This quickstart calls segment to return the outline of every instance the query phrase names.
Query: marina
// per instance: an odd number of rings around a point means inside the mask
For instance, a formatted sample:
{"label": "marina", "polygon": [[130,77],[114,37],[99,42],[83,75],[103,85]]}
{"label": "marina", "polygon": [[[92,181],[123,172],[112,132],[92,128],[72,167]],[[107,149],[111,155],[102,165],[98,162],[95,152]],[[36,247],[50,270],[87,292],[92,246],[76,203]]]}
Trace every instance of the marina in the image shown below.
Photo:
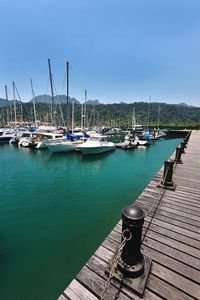
{"label": "marina", "polygon": [[200,300],[200,114],[199,87],[200,1],[105,1],[80,0],[40,1],[0,1],[1,15],[0,102],[0,300]]}
{"label": "marina", "polygon": [[[139,147],[131,151],[123,151],[116,149],[115,151],[92,156],[81,155],[81,153],[55,153],[45,150],[17,147],[7,144],[0,146],[1,176],[0,184],[1,192],[1,207],[0,211],[1,231],[1,280],[0,287],[2,300],[19,299],[27,299],[27,295],[30,300],[56,300],[61,293],[95,251],[115,225],[120,217],[121,209],[134,201],[144,189],[163,164],[163,161],[169,158],[181,141],[180,137],[175,139],[164,139],[154,143],[149,147]],[[12,289],[9,287],[12,281]]]}
{"label": "marina", "polygon": [[[173,171],[173,178],[166,187],[161,190],[160,183],[164,185],[167,180],[164,176],[166,169],[161,169],[147,186],[141,195],[137,198],[136,203],[145,213],[145,221],[143,226],[141,251],[151,262],[150,272],[142,294],[138,296],[141,292],[141,286],[137,289],[134,288],[134,282],[141,279],[122,277],[120,282],[117,274],[108,282],[108,267],[114,254],[121,244],[122,223],[120,220],[108,236],[66,289],[65,289],[58,300],[71,299],[89,299],[93,300],[98,299],[119,299],[123,300],[134,299],[200,299],[200,245],[199,228],[200,224],[199,201],[200,188],[198,183],[200,179],[199,142],[200,132],[192,132],[189,142],[182,152],[182,159],[176,160]],[[172,154],[173,163],[176,156]]]}

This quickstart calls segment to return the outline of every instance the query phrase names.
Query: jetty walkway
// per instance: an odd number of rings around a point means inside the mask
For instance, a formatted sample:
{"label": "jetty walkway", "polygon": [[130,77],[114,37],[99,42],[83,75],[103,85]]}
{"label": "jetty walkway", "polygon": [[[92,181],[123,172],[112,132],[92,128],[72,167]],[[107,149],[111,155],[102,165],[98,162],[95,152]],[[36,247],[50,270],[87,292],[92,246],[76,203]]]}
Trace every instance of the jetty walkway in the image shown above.
{"label": "jetty walkway", "polygon": [[137,300],[141,299],[150,300],[159,300],[163,299],[176,300],[183,300],[200,299],[200,131],[192,131],[185,153],[181,155],[182,164],[174,164],[173,180],[176,185],[176,190],[162,189],[157,186],[163,178],[163,166],[136,201],[137,205],[143,209],[145,213],[145,219],[143,227],[141,253],[152,260],[151,266],[144,293],[142,297],[138,296],[125,285],[119,283],[112,279],[107,289],[105,291],[103,298],[102,295],[108,276],[105,271],[116,250],[119,246],[121,242],[122,221],[120,221],[99,248],[60,296],[58,300],[95,300],[99,299],[112,300],[116,299],[121,300]]}

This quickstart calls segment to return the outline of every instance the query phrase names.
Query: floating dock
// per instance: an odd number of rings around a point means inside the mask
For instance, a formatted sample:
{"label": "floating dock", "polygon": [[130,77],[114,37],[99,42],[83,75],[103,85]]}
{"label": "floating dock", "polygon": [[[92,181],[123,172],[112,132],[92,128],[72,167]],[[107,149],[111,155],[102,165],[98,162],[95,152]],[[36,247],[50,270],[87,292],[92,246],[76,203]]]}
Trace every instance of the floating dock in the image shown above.
{"label": "floating dock", "polygon": [[[135,202],[145,211],[145,221],[143,227],[143,231],[141,252],[152,261],[151,267],[143,296],[139,297],[135,293],[125,286],[112,279],[104,295],[104,300],[137,300],[141,299],[150,300],[159,300],[163,299],[176,300],[189,300],[200,299],[200,131],[193,131],[191,135],[184,154],[181,155],[182,164],[174,164],[173,180],[176,185],[176,190],[161,189],[157,186],[163,178],[163,167],[157,174]],[[60,296],[57,300],[94,300],[101,299],[104,288],[108,277],[105,271],[110,261],[121,242],[122,222],[120,221],[99,248]]]}

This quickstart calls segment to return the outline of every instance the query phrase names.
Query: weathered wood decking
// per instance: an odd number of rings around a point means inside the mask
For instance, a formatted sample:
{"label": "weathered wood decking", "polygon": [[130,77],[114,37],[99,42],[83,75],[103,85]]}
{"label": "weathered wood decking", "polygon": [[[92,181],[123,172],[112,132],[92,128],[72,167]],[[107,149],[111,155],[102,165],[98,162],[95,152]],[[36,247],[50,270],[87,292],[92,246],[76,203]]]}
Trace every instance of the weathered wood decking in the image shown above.
{"label": "weathered wood decking", "polygon": [[[180,300],[200,299],[200,132],[193,131],[191,135],[187,148],[182,156],[183,164],[176,164],[173,179],[177,186],[176,191],[165,190],[160,198],[160,190],[157,186],[163,175],[163,169],[156,175],[144,191],[138,198],[136,202],[140,205],[146,213],[150,211],[146,216],[143,231],[143,236],[142,253],[152,259],[152,265],[143,298],[140,298],[124,287],[119,289],[119,285],[116,281],[112,281],[104,299],[109,300],[116,299],[127,300],[134,299],[157,300],[161,299]],[[100,298],[106,280],[105,269],[109,260],[111,259],[121,240],[121,220],[95,253],[70,284],[59,298],[59,300],[95,300]]]}

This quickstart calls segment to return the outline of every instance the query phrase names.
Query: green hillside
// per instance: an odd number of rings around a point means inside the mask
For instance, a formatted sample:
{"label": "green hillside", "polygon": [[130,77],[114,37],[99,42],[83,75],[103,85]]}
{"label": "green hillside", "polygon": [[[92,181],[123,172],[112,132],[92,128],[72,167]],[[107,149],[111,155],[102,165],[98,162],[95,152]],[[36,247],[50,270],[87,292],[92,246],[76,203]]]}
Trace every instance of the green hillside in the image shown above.
{"label": "green hillside", "polygon": [[[135,109],[136,122],[139,124],[146,125],[148,120],[149,103],[143,102],[135,102],[130,104],[123,103],[117,104],[111,104],[87,105],[87,122],[89,126],[109,126],[118,127],[131,126],[132,123],[133,109]],[[151,126],[157,126],[158,122],[160,126],[173,126],[193,127],[200,128],[200,107],[195,107],[184,105],[176,105],[154,102],[150,104],[150,110],[149,117]],[[21,122],[22,118],[24,122],[33,122],[34,119],[33,114],[33,106],[31,102],[27,103],[17,104],[17,120]],[[36,103],[37,119],[43,122],[51,122],[50,111],[51,113],[51,105],[46,103]],[[63,125],[63,120],[66,121],[67,111],[66,104],[62,104],[53,106],[55,124]],[[14,114],[13,105],[8,108],[4,107],[0,108],[0,126],[6,125],[8,112],[9,110],[9,121],[12,114],[12,119],[14,122]],[[80,127],[81,111],[81,105],[75,102],[75,125]],[[70,103],[69,108],[69,122],[71,125],[71,116],[72,106]],[[160,113],[158,114],[159,109]]]}

